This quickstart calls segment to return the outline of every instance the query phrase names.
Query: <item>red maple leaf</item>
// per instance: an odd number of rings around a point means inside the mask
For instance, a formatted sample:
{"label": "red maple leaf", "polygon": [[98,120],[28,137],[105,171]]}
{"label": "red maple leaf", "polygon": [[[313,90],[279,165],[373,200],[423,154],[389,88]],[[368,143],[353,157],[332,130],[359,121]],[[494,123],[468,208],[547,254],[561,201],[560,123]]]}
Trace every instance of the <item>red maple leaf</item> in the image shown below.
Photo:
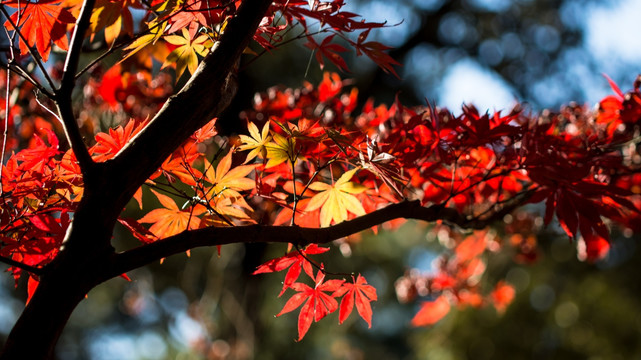
{"label": "red maple leaf", "polygon": [[281,297],[287,288],[291,287],[298,278],[302,269],[312,278],[314,278],[312,268],[312,264],[307,260],[306,255],[319,254],[329,251],[329,248],[320,247],[315,244],[311,244],[305,249],[300,251],[296,250],[290,252],[284,256],[276,259],[273,259],[259,266],[253,274],[267,273],[281,271],[289,268],[284,280],[283,287],[279,295]]}
{"label": "red maple leaf", "polygon": [[385,52],[391,48],[380,43],[381,42],[371,41],[365,42],[370,32],[371,27],[359,35],[357,42],[350,42],[355,48],[358,56],[363,54],[367,56],[379,66],[385,73],[391,73],[398,78],[400,78],[393,67],[402,65]]}
{"label": "red maple leaf", "polygon": [[[19,46],[22,54],[28,53],[28,47],[35,46],[43,60],[46,62],[52,47],[52,42],[64,50],[68,50],[68,41],[66,33],[67,28],[66,24],[72,23],[76,20],[70,12],[61,6],[57,0],[47,0],[38,2],[18,1],[14,1],[4,2],[3,4],[15,8],[20,8],[11,17],[11,21],[16,24],[23,37],[27,40],[27,44],[21,39]],[[11,22],[5,21],[5,28],[12,30]]]}
{"label": "red maple leaf", "polygon": [[308,42],[303,45],[313,50],[318,50],[316,53],[316,58],[320,66],[321,71],[324,67],[323,55],[328,59],[342,71],[349,71],[349,70],[345,61],[338,53],[348,51],[342,46],[331,42],[335,35],[331,35],[323,39],[323,41],[319,44],[314,40],[312,36],[307,36]]}
{"label": "red maple leaf", "polygon": [[298,292],[289,299],[280,313],[276,315],[277,317],[296,309],[305,302],[300,311],[298,322],[298,331],[299,335],[298,342],[302,339],[311,326],[312,321],[317,322],[329,314],[338,309],[338,304],[335,298],[327,292],[337,292],[343,284],[345,280],[329,280],[324,282],[325,275],[322,269],[317,272],[314,288],[302,283],[296,283],[292,284],[291,288]]}
{"label": "red maple leaf", "polygon": [[368,284],[365,278],[359,274],[354,283],[344,283],[340,290],[333,295],[338,297],[345,293],[340,305],[339,318],[339,323],[342,324],[351,313],[355,304],[359,314],[368,324],[371,329],[372,308],[370,303],[377,300],[376,288]]}

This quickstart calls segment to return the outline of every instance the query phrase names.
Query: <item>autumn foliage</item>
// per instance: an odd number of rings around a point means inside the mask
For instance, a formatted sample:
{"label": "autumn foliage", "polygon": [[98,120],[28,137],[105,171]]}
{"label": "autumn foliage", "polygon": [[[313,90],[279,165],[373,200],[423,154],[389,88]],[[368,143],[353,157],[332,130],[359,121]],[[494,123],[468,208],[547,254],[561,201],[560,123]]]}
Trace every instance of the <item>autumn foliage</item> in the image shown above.
{"label": "autumn foliage", "polygon": [[[358,91],[335,73],[326,72],[320,84],[304,83],[299,89],[271,88],[255,97],[253,108],[242,113],[247,132],[233,137],[219,136],[213,117],[170,153],[133,195],[133,203],[146,214],[138,218],[120,217],[116,220],[144,245],[167,243],[189,231],[218,227],[282,226],[292,228],[346,228],[347,241],[358,241],[359,230],[397,229],[405,217],[435,222],[429,229],[451,249],[438,260],[435,273],[423,274],[411,270],[395,284],[400,301],[423,300],[412,326],[433,325],[455,306],[492,306],[503,313],[516,294],[508,282],[500,281],[488,290],[478,284],[486,268],[487,253],[510,248],[521,263],[537,260],[536,233],[544,225],[557,224],[569,238],[583,244],[583,258],[593,262],[607,255],[612,230],[641,231],[640,151],[636,143],[641,122],[641,79],[626,94],[612,83],[614,94],[602,100],[596,108],[575,104],[537,115],[519,106],[493,114],[466,104],[459,115],[430,103],[421,105],[358,103]],[[0,255],[17,281],[22,275],[29,278],[29,299],[35,293],[42,273],[58,254],[85,192],[85,163],[109,164],[135,142],[167,104],[176,80],[196,73],[199,65],[215,48],[240,10],[242,1],[147,2],[131,1],[97,1],[88,17],[87,41],[103,42],[110,50],[121,49],[120,62],[111,67],[96,60],[78,74],[84,96],[74,107],[86,144],[87,160],[81,160],[67,141],[71,121],[49,109],[60,100],[56,84],[65,83],[65,68],[56,63],[50,77],[39,79],[24,69],[27,62],[41,63],[70,47],[68,36],[80,14],[81,1],[2,1],[8,31],[17,29],[8,72],[1,75],[5,130],[1,184]],[[289,39],[304,39],[322,68],[328,61],[343,71],[349,69],[341,54],[351,48],[395,76],[398,63],[386,54],[387,46],[367,39],[371,30],[385,25],[363,21],[355,14],[341,11],[342,1],[273,1],[253,35],[256,44],[244,50],[250,60]],[[281,295],[288,298],[278,316],[298,310],[298,340],[302,339],[312,324],[337,310],[340,324],[354,311],[371,327],[376,291],[361,274],[335,274],[317,258],[331,249],[317,245],[336,239],[316,241],[300,237],[285,254],[258,267],[255,274],[285,272]],[[136,33],[132,11],[145,14]],[[403,210],[391,215],[384,210],[391,203]],[[160,65],[164,70],[155,76],[152,64]],[[31,95],[35,91],[50,97],[42,100]]]}

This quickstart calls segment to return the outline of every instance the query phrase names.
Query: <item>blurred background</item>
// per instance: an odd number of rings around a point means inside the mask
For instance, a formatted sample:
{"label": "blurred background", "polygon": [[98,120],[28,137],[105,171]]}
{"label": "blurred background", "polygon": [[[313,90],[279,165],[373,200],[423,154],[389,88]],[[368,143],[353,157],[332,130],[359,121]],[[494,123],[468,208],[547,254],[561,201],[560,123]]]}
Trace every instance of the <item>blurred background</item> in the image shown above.
{"label": "blurred background", "polygon": [[[610,255],[594,265],[578,261],[576,246],[553,228],[539,236],[539,260],[529,265],[515,263],[511,253],[488,254],[488,269],[480,281],[492,284],[504,277],[517,289],[516,298],[502,315],[492,308],[456,309],[431,328],[413,328],[408,325],[419,305],[398,303],[393,283],[413,267],[428,273],[438,255],[449,250],[434,238],[426,225],[409,222],[396,231],[368,234],[342,252],[337,245],[322,261],[335,272],[361,272],[378,291],[372,327],[353,315],[340,327],[335,313],[314,325],[303,340],[297,343],[297,312],[274,318],[289,297],[277,298],[284,274],[250,275],[261,262],[285,254],[285,246],[237,245],[223,247],[220,257],[214,249],[197,249],[130,273],[131,282],[116,278],[93,290],[77,309],[59,343],[58,359],[124,360],[153,359],[601,359],[641,359],[641,278],[638,239],[615,235]],[[455,114],[463,103],[473,103],[482,110],[510,109],[518,100],[534,112],[572,102],[595,104],[611,90],[601,73],[607,74],[625,90],[641,70],[641,39],[638,35],[638,18],[641,13],[641,0],[396,0],[350,0],[345,10],[362,14],[368,21],[387,21],[389,27],[372,34],[376,40],[395,48],[389,53],[404,65],[397,69],[400,79],[383,72],[367,59],[348,55],[351,73],[341,74],[359,88],[361,104],[369,97],[390,104],[396,95],[407,105],[424,105],[426,101],[450,108]],[[254,93],[279,83],[296,88],[305,80],[316,84],[323,75],[306,47],[295,43],[277,49],[255,61],[240,74],[241,89],[223,122],[228,133],[241,131],[237,113],[251,106]],[[13,278],[0,277],[0,333],[4,338],[24,305],[25,283],[13,291]],[[123,233],[114,234],[119,249],[136,244]],[[133,206],[127,216],[138,217]]]}

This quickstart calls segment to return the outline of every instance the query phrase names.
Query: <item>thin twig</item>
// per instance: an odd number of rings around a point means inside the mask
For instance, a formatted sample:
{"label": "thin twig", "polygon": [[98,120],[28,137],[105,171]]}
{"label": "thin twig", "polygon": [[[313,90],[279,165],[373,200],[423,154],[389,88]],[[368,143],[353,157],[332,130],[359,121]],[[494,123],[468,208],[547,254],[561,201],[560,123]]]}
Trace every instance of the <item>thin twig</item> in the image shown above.
{"label": "thin twig", "polygon": [[55,112],[50,109],[44,104],[40,101],[37,91],[36,89],[35,94],[35,99],[38,104],[49,113],[53,116],[64,126],[64,125],[60,117]]}
{"label": "thin twig", "polygon": [[[5,106],[4,126],[3,133],[3,137],[1,154],[0,161],[0,169],[4,161],[7,142],[8,134],[8,120],[10,112],[10,71],[7,67],[6,83]],[[0,196],[4,195],[4,191],[2,179],[0,177]],[[1,177],[1,170],[0,175]]]}
{"label": "thin twig", "polygon": [[6,257],[0,256],[0,262],[13,266],[32,273],[36,275],[42,275],[43,270],[44,269],[31,266],[14,260]]}
{"label": "thin twig", "polygon": [[296,188],[296,184],[295,165],[295,161],[291,161],[292,174],[293,190],[294,199],[293,206],[292,217],[290,225],[295,227],[295,217],[298,200]]}
{"label": "thin twig", "polygon": [[18,64],[13,62],[9,62],[8,64],[4,64],[1,66],[21,77],[30,83],[35,87],[42,93],[48,97],[52,99],[54,97],[53,93],[39,83],[35,78],[31,76],[28,71],[24,69]]}

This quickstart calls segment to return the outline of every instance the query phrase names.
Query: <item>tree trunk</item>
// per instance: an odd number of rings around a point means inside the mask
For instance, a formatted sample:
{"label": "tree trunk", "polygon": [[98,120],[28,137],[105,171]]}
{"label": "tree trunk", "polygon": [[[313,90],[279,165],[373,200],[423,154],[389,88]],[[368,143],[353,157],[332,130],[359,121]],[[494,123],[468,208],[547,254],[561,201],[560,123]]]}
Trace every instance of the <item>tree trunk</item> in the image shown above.
{"label": "tree trunk", "polygon": [[65,326],[69,317],[80,301],[84,298],[90,287],[79,283],[73,276],[77,274],[69,274],[62,272],[56,272],[48,276],[43,276],[37,290],[10,333],[0,359],[4,360],[13,359],[52,359],[57,341]]}
{"label": "tree trunk", "polygon": [[92,288],[109,278],[106,274],[114,255],[114,248],[109,244],[115,220],[109,221],[103,197],[89,194],[81,202],[69,228],[61,251],[52,262],[45,267],[38,286],[33,296],[10,333],[2,353],[0,360],[11,359],[24,359],[32,360],[52,358],[57,341],[74,309]]}
{"label": "tree trunk", "polygon": [[[119,276],[117,269],[127,268],[126,264],[117,265],[118,259],[110,243],[113,230],[119,214],[134,193],[171,153],[196,130],[223,111],[229,104],[236,91],[235,67],[241,54],[253,37],[261,20],[271,5],[271,0],[243,1],[236,15],[229,24],[213,52],[206,56],[197,71],[183,89],[169,99],[144,130],[139,134],[114,158],[104,163],[95,164],[91,160],[75,127],[70,95],[74,85],[75,65],[71,67],[65,87],[60,89],[63,95],[59,108],[62,119],[67,119],[66,130],[70,142],[75,152],[86,154],[87,158],[81,162],[85,192],[68,230],[61,250],[54,260],[44,268],[38,288],[10,333],[2,353],[0,360],[12,359],[29,360],[48,359],[53,357],[55,346],[73,310],[92,288],[114,276]],[[83,41],[80,37],[75,46],[71,51],[78,51]],[[84,5],[90,12],[92,2],[88,2]],[[83,15],[84,20],[88,25],[89,17]]]}

